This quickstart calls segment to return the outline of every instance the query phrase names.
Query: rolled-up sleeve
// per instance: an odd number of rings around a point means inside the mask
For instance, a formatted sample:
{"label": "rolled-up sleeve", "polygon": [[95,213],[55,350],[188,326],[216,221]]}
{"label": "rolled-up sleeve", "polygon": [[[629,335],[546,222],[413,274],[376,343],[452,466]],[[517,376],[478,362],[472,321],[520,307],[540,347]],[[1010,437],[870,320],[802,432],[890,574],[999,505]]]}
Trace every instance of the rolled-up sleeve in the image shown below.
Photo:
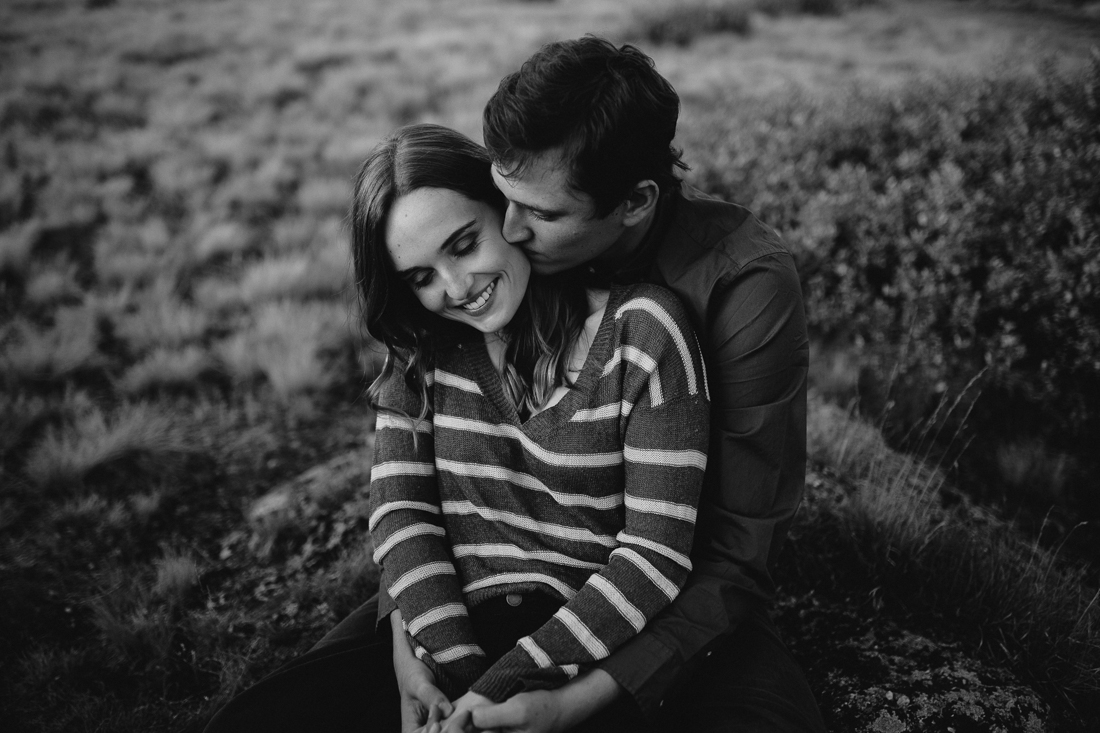
{"label": "rolled-up sleeve", "polygon": [[[710,458],[692,554],[693,570],[679,597],[638,635],[599,665],[647,711],[658,705],[683,670],[710,645],[729,632],[775,589],[769,571],[800,502],[805,476],[806,383],[808,367],[808,340],[800,286],[791,256],[783,251],[758,257],[714,283],[707,297],[703,333],[712,393]],[[700,296],[697,292],[685,293],[685,300]]]}

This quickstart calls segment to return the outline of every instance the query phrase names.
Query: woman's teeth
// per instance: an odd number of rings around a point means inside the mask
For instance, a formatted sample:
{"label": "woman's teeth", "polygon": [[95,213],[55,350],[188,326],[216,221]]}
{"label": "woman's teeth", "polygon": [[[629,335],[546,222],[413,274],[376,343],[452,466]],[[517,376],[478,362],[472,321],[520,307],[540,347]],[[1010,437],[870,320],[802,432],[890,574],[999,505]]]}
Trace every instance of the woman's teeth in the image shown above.
{"label": "woman's teeth", "polygon": [[485,289],[475,301],[463,305],[462,308],[469,311],[474,311],[479,309],[484,306],[493,292],[497,281],[494,279]]}

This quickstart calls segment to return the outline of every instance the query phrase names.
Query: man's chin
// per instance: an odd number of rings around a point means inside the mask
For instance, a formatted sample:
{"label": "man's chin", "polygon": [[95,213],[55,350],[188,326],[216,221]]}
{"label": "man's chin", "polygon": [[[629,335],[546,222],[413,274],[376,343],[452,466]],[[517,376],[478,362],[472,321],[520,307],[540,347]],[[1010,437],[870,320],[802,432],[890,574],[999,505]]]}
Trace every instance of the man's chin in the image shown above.
{"label": "man's chin", "polygon": [[569,268],[567,264],[549,261],[534,257],[530,259],[532,270],[535,274],[542,276],[554,275],[564,271]]}

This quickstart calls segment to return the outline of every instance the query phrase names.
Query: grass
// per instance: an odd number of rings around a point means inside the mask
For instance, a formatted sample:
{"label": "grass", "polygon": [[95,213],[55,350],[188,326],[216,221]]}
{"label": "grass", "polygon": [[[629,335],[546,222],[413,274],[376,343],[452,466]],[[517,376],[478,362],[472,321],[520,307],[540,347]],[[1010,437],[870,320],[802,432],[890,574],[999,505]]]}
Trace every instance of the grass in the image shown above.
{"label": "grass", "polygon": [[30,451],[24,470],[28,478],[43,489],[72,489],[80,486],[91,471],[124,458],[136,456],[158,459],[170,455],[192,451],[191,442],[172,415],[149,403],[125,404],[109,413],[93,406],[75,416],[71,423],[51,429]]}
{"label": "grass", "polygon": [[77,306],[69,306],[56,310],[53,326],[41,331],[27,320],[18,320],[8,326],[3,340],[4,344],[0,353],[0,374],[12,381],[55,379],[80,370],[98,367],[105,360],[99,349],[100,332],[98,315],[93,309]]}

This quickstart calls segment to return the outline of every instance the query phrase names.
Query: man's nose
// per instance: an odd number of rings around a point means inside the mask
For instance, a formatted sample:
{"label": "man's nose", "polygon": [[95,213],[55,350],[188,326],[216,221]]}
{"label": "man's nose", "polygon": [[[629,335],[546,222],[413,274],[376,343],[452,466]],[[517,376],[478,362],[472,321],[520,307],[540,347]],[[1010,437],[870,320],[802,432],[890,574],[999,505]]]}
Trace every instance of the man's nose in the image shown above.
{"label": "man's nose", "polygon": [[506,241],[512,244],[519,245],[531,239],[533,234],[527,223],[523,214],[515,204],[509,204],[505,212],[504,220],[502,230],[502,234]]}

